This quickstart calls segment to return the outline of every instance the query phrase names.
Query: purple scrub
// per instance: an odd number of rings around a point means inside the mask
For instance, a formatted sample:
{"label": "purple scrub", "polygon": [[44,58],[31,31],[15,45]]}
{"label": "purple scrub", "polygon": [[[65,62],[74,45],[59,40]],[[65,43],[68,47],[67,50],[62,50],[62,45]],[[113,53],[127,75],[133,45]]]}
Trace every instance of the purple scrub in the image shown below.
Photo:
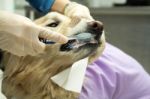
{"label": "purple scrub", "polygon": [[89,65],[86,72],[86,76],[85,80],[80,97],[79,99],[150,99],[150,76],[145,71],[141,65],[135,60],[131,57],[123,52],[117,48],[109,44],[106,44],[106,47],[101,57],[98,58],[93,64]]}

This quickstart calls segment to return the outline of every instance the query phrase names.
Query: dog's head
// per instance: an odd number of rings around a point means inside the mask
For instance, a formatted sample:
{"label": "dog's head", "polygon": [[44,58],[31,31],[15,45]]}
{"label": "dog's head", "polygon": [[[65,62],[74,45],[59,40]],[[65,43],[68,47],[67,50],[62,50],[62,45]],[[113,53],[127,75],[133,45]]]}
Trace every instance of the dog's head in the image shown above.
{"label": "dog's head", "polygon": [[[54,59],[61,60],[61,63],[59,64],[67,62],[70,64],[76,61],[86,57],[90,56],[90,60],[88,61],[92,62],[95,58],[95,57],[99,56],[102,52],[104,48],[105,41],[103,29],[103,25],[102,23],[98,21],[82,19],[78,18],[73,18],[71,19],[65,16],[55,12],[51,13],[50,13],[45,16],[41,18],[36,20],[35,23],[39,25],[54,31],[58,33],[60,33],[68,37],[69,39],[68,43],[64,44],[60,44],[56,43],[52,44],[47,44],[45,55],[42,55],[46,58],[53,56],[51,57],[57,57]],[[43,41],[46,43],[52,42],[41,38],[41,41]]]}
{"label": "dog's head", "polygon": [[[59,94],[68,94],[70,93],[65,93],[64,89],[59,88],[57,85],[53,84],[49,77],[51,77],[69,67],[75,62],[86,57],[89,57],[89,61],[91,62],[102,53],[103,49],[104,49],[105,41],[103,30],[103,26],[101,22],[97,21],[75,18],[71,19],[65,16],[55,12],[51,13],[50,13],[43,17],[36,20],[35,23],[58,33],[60,33],[68,37],[69,39],[68,43],[64,44],[55,43],[51,41],[41,38],[40,37],[40,41],[46,43],[46,47],[45,52],[37,56],[31,56],[19,57],[6,52],[3,56],[3,63],[5,67],[3,85],[3,92],[11,94],[20,97],[25,93],[29,93],[34,96],[38,94],[42,96],[41,93],[49,93],[48,95],[54,96],[56,95],[57,96],[57,92],[59,92]],[[49,44],[49,43],[53,43],[54,44]],[[73,98],[68,98],[71,99],[75,99]],[[44,89],[44,92],[40,92],[43,91]],[[34,98],[29,98],[32,99]]]}

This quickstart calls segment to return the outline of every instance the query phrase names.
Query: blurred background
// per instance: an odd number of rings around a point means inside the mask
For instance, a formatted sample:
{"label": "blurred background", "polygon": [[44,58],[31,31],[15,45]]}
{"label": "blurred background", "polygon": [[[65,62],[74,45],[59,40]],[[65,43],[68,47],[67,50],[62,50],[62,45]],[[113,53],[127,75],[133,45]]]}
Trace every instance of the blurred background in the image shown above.
{"label": "blurred background", "polygon": [[[88,6],[91,12],[91,14],[94,18],[103,22],[104,24],[105,29],[106,33],[106,40],[110,43],[116,46],[133,57],[141,63],[147,72],[148,71],[150,74],[150,0],[72,0]],[[42,15],[42,14],[37,13],[36,11],[31,8],[25,0],[0,0],[0,10],[6,10],[8,11],[17,13],[28,17],[34,20],[36,18]]]}

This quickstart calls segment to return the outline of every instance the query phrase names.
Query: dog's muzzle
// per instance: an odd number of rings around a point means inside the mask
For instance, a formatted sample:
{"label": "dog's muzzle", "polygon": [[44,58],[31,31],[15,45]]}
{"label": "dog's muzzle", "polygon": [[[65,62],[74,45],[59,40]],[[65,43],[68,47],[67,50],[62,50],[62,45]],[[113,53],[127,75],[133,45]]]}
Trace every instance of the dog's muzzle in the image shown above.
{"label": "dog's muzzle", "polygon": [[93,22],[88,22],[87,25],[87,30],[85,32],[74,34],[76,35],[71,36],[69,41],[65,44],[64,44],[60,47],[60,51],[69,51],[73,49],[75,49],[88,44],[97,44],[97,46],[100,42],[100,38],[102,34],[103,30],[103,24],[101,22],[97,21],[91,21]]}

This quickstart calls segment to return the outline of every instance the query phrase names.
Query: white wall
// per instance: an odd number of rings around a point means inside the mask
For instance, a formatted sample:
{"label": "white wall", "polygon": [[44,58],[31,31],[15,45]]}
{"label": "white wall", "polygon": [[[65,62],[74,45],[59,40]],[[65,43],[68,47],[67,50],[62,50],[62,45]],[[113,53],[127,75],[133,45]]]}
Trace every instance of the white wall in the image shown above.
{"label": "white wall", "polygon": [[14,12],[14,0],[0,0],[0,10],[6,10],[12,12]]}
{"label": "white wall", "polygon": [[91,7],[112,7],[114,3],[117,3],[122,4],[126,2],[126,0],[88,0],[88,5]]}

